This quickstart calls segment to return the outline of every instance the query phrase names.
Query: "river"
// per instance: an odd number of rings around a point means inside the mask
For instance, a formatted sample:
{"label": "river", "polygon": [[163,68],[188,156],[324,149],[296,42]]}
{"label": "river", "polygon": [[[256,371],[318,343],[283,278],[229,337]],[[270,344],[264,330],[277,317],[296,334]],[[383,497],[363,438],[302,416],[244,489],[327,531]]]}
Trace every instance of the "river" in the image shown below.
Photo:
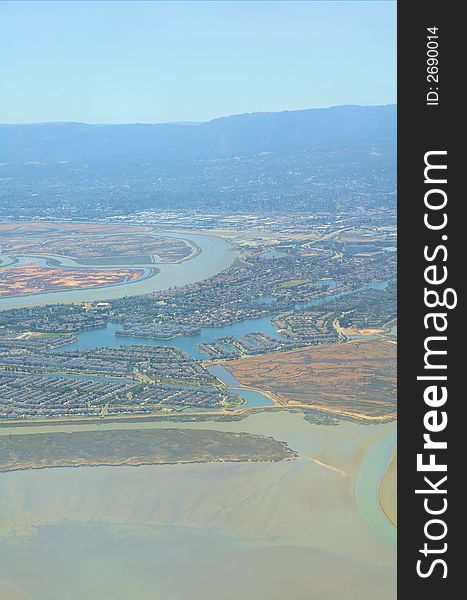
{"label": "river", "polygon": [[[162,237],[176,237],[185,239],[197,246],[199,252],[191,258],[177,263],[153,264],[155,268],[153,274],[143,279],[128,283],[104,287],[97,287],[80,290],[34,294],[22,296],[0,298],[0,310],[41,305],[53,303],[68,303],[90,301],[98,301],[136,295],[165,290],[190,284],[206,279],[228,268],[234,262],[236,255],[233,246],[225,240],[216,236],[196,234],[174,233],[163,232],[158,235]],[[81,269],[96,269],[97,265],[84,266],[71,259],[54,256],[41,256],[40,260],[46,261],[48,259],[58,260],[64,267],[73,267]],[[128,265],[133,268],[139,265]],[[107,265],[101,268],[109,269]],[[3,263],[0,268],[4,268]]]}
{"label": "river", "polygon": [[[275,463],[222,463],[34,470],[0,474],[0,598],[42,600],[92,600],[188,600],[231,600],[257,598],[301,600],[344,597],[354,600],[392,600],[395,596],[395,531],[379,507],[377,491],[395,443],[395,425],[364,425],[342,421],[337,425],[314,425],[304,420],[302,411],[264,410],[239,421],[170,422],[170,427],[257,433],[285,441],[298,453],[298,460]],[[99,290],[66,292],[0,300],[0,308],[59,302],[75,302],[139,294],[187,284],[212,276],[231,265],[236,256],[227,242],[212,236],[182,234],[202,250],[195,258],[178,264],[158,265],[161,272],[143,281]],[[204,328],[200,335],[161,340],[115,337],[119,325],[114,323],[102,329],[78,333],[78,341],[57,351],[136,344],[177,346],[196,358],[204,358],[195,346],[222,336],[235,336],[258,330],[278,335],[269,318],[251,319],[224,327]],[[105,422],[100,423],[13,427],[0,427],[0,435],[92,429],[165,428],[166,422]],[[242,394],[247,406],[263,406],[269,399],[254,390],[236,390],[237,380],[227,371],[213,371],[233,392]]]}

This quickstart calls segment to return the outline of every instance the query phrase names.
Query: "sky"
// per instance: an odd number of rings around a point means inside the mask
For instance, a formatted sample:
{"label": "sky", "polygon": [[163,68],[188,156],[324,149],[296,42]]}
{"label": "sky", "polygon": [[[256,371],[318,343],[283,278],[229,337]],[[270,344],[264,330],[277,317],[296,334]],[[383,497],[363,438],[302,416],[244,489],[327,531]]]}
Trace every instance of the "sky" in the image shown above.
{"label": "sky", "polygon": [[275,1],[116,1],[39,1],[0,1],[0,123],[22,123],[52,121],[76,121],[94,123],[153,123],[209,120],[220,116],[259,111],[276,111],[350,104],[385,104],[396,102],[396,3],[391,1]]}

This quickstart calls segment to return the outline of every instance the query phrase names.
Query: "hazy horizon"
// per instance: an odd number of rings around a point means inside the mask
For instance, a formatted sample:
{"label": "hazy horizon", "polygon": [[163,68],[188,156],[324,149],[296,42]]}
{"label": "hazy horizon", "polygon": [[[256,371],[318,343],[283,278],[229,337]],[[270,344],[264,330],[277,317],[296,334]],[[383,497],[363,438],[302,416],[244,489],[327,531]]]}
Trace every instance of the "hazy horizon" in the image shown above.
{"label": "hazy horizon", "polygon": [[35,1],[13,2],[5,1],[0,4],[0,39],[2,94],[0,101],[0,122],[14,124],[43,122],[142,123],[204,122],[227,115],[327,107],[338,105],[379,105],[393,103],[396,98],[396,3],[391,1],[374,2],[266,1],[228,2],[116,2],[112,1],[64,2]]}
{"label": "hazy horizon", "polygon": [[247,115],[270,114],[276,114],[288,112],[299,112],[311,110],[324,110],[348,107],[373,107],[396,106],[397,102],[390,102],[379,104],[342,104],[320,107],[309,107],[294,109],[285,109],[274,111],[249,111],[240,113],[221,115],[205,121],[177,121],[155,122],[134,121],[132,122],[111,122],[65,121],[61,121],[53,120],[49,121],[23,122],[0,122],[0,126],[17,125],[25,125],[68,124],[95,125],[103,125],[101,126],[113,125],[184,125],[188,126],[201,124],[222,119]]}

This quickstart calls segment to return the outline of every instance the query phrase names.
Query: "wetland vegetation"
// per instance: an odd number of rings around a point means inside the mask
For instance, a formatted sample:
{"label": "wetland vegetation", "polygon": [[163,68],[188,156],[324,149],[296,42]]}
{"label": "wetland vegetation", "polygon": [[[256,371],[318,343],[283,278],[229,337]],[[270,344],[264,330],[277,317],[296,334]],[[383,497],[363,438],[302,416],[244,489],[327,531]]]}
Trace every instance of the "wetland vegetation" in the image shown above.
{"label": "wetland vegetation", "polygon": [[297,454],[284,443],[268,437],[246,433],[226,432],[210,430],[193,430],[178,428],[159,429],[96,431],[77,431],[70,433],[58,432],[0,436],[0,472],[54,467],[113,466],[137,466],[155,464],[220,462],[277,461],[295,458]]}

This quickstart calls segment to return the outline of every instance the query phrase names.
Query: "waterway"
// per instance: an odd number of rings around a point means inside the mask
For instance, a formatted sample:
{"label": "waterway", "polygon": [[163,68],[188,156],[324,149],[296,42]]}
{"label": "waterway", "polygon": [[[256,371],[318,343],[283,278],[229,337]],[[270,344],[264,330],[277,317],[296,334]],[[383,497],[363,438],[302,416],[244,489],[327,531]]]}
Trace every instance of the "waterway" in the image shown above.
{"label": "waterway", "polygon": [[381,481],[392,459],[395,446],[397,442],[395,425],[392,425],[387,434],[378,439],[370,448],[366,454],[355,481],[355,501],[363,517],[371,526],[385,541],[394,546],[397,539],[397,530],[384,513],[381,508],[378,494]]}
{"label": "waterway", "polygon": [[[176,263],[166,264],[153,263],[157,270],[151,276],[132,282],[112,286],[36,294],[32,294],[25,296],[0,298],[0,310],[56,303],[68,303],[88,301],[100,301],[128,296],[139,295],[156,291],[161,291],[194,283],[208,278],[230,267],[236,258],[236,254],[232,245],[224,239],[209,235],[161,232],[160,237],[172,237],[183,238],[196,245],[199,251],[193,258]],[[73,267],[81,269],[96,269],[97,265],[84,266],[71,259],[54,256],[41,256],[41,260],[46,262],[47,258],[57,260],[65,267]],[[130,267],[139,267],[133,263]],[[3,268],[6,264],[2,263],[0,267]],[[110,268],[105,265],[101,268]]]}
{"label": "waterway", "polygon": [[[322,304],[354,293],[360,291],[367,289],[381,290],[385,290],[389,285],[390,281],[385,280],[383,281],[375,281],[365,284],[358,288],[344,291],[336,293],[332,295],[323,298],[319,298],[305,303],[296,304],[295,309],[300,310],[311,308],[322,305]],[[333,287],[332,283],[329,287]]]}
{"label": "waterway", "polygon": [[[208,359],[196,346],[202,343],[212,342],[221,337],[240,337],[248,333],[258,332],[267,333],[279,339],[285,339],[271,322],[271,316],[252,319],[248,319],[221,327],[203,327],[200,334],[179,336],[166,340],[156,340],[148,338],[141,338],[126,336],[116,336],[115,332],[122,328],[121,324],[115,323],[110,323],[104,328],[81,332],[77,334],[77,341],[58,348],[54,351],[92,349],[102,347],[107,347],[111,348],[121,346],[142,344],[152,346],[174,346],[187,353],[194,358],[204,360]],[[318,306],[353,292],[342,292],[330,295],[326,297],[308,302],[297,307],[301,309]],[[389,283],[385,281],[369,283],[358,289],[385,289]]]}
{"label": "waterway", "polygon": [[273,406],[274,402],[264,394],[256,390],[249,389],[227,388],[230,392],[238,395],[244,400],[244,404],[241,405],[241,408],[255,408],[267,406]]}
{"label": "waterway", "polygon": [[[139,467],[55,469],[9,473],[0,475],[0,598],[44,600],[77,599],[106,600],[148,599],[199,600],[231,600],[235,598],[348,598],[352,600],[392,600],[395,596],[395,530],[379,507],[377,492],[395,444],[395,425],[363,425],[341,422],[336,426],[310,424],[303,419],[303,412],[269,411],[252,414],[241,421],[169,423],[171,427],[240,431],[268,435],[287,442],[298,454],[298,460],[275,463],[168,465]],[[13,306],[103,299],[164,289],[204,279],[228,267],[236,257],[229,244],[220,238],[182,234],[202,249],[195,258],[175,265],[159,265],[161,273],[142,282],[102,289],[30,296]],[[268,316],[223,327],[203,328],[201,335],[162,340],[114,336],[120,324],[110,323],[106,328],[79,333],[77,341],[56,351],[138,344],[175,346],[197,358],[204,358],[195,345],[226,336],[240,336],[256,330],[278,335]],[[106,422],[97,423],[0,428],[0,435],[93,429],[165,428],[167,422]],[[233,392],[241,395],[249,408],[273,403],[256,390],[237,390],[238,380],[226,369],[214,364],[211,371]],[[0,300],[0,308],[12,308],[12,298]],[[315,306],[345,293],[301,306]],[[370,285],[385,288],[386,281]]]}
{"label": "waterway", "polygon": [[116,336],[115,332],[123,327],[119,323],[110,323],[104,328],[81,332],[77,334],[77,341],[57,348],[53,351],[58,352],[70,350],[79,350],[99,348],[103,347],[112,348],[122,346],[138,345],[159,346],[174,346],[185,352],[194,358],[207,360],[207,356],[202,353],[195,347],[199,344],[211,342],[220,337],[230,336],[235,337],[242,336],[248,333],[257,332],[268,333],[278,338],[282,338],[272,323],[269,316],[256,319],[250,319],[220,327],[203,327],[200,334],[194,335],[177,336],[173,338],[165,340],[124,336]]}
{"label": "waterway", "polygon": [[237,386],[241,385],[240,381],[227,369],[222,365],[212,365],[207,367],[209,372],[210,372],[226,385]]}

